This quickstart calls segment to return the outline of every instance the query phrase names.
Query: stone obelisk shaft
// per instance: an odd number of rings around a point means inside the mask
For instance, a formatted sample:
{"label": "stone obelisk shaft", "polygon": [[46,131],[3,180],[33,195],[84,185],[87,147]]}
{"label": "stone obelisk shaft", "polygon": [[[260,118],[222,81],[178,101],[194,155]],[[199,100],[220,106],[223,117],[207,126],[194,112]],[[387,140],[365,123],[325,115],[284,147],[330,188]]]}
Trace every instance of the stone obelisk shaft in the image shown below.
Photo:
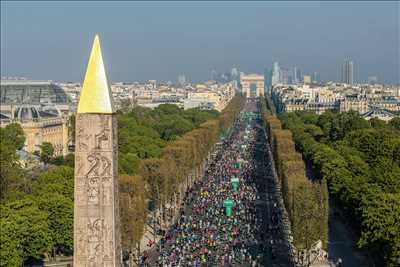
{"label": "stone obelisk shaft", "polygon": [[98,36],[96,36],[89,62],[80,98],[76,119],[75,171],[74,198],[74,267],[111,267],[121,266],[121,258],[119,216],[118,170],[117,155],[117,122],[113,107],[111,95],[105,73]]}

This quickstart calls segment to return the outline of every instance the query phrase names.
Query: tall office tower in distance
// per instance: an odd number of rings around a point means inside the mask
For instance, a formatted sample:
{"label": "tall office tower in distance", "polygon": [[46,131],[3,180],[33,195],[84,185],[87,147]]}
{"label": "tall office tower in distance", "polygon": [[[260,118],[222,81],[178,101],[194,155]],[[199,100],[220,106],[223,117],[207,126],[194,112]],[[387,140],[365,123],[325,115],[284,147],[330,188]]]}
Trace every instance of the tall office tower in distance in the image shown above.
{"label": "tall office tower in distance", "polygon": [[298,71],[297,73],[298,68],[296,67],[293,68],[292,76],[293,74],[292,78],[292,82],[295,84],[297,84],[299,82]]}
{"label": "tall office tower in distance", "polygon": [[300,68],[296,67],[296,72],[297,82],[300,83],[303,81],[303,76],[302,72]]}
{"label": "tall office tower in distance", "polygon": [[211,72],[211,80],[218,81],[219,79],[217,71],[213,69]]}
{"label": "tall office tower in distance", "polygon": [[186,84],[187,82],[186,76],[183,74],[182,74],[178,76],[178,84],[182,86]]}
{"label": "tall office tower in distance", "polygon": [[272,70],[268,69],[269,68],[264,68],[264,78],[266,91],[270,91],[269,90],[272,84]]}
{"label": "tall office tower in distance", "polygon": [[320,81],[319,73],[318,72],[314,72],[313,74],[312,81],[315,83]]}
{"label": "tall office tower in distance", "polygon": [[272,79],[271,84],[274,85],[275,85],[281,82],[281,77],[280,79],[281,74],[281,70],[280,69],[279,64],[278,62],[274,62],[273,66],[272,75]]}
{"label": "tall office tower in distance", "polygon": [[235,67],[231,69],[230,77],[232,81],[233,80],[239,81],[240,77],[240,76],[238,68]]}
{"label": "tall office tower in distance", "polygon": [[290,84],[294,84],[294,74],[293,69],[288,69],[288,83]]}
{"label": "tall office tower in distance", "polygon": [[221,82],[225,83],[229,81],[230,79],[230,73],[223,73],[222,75],[221,73],[220,80]]}
{"label": "tall office tower in distance", "polygon": [[346,61],[342,64],[341,73],[341,82],[352,85],[354,81],[353,78],[353,61],[349,60],[344,60]]}
{"label": "tall office tower in distance", "polygon": [[289,83],[289,70],[285,68],[282,68],[280,72],[279,79],[280,77],[279,81],[280,79],[280,83],[287,84]]}

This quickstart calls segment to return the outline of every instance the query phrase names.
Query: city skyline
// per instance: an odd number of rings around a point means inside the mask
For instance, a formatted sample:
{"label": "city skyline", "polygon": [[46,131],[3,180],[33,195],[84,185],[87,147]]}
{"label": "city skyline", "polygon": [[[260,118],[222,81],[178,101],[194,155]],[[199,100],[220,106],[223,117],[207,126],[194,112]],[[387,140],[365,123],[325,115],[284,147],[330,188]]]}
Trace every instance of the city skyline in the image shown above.
{"label": "city skyline", "polygon": [[160,1],[13,2],[1,1],[0,178],[1,266],[72,266],[76,267],[171,266],[254,266],[320,267],[397,266],[400,261],[400,232],[398,228],[400,213],[400,159],[399,2],[256,2],[164,2]]}
{"label": "city skyline", "polygon": [[355,3],[287,2],[282,3],[270,2],[196,2],[192,3],[178,2],[158,2],[80,3],[74,2],[52,3],[21,3],[1,2],[1,76],[23,76],[34,79],[81,82],[90,41],[97,31],[104,41],[106,49],[104,53],[106,68],[110,68],[109,81],[143,81],[152,79],[175,81],[181,73],[194,82],[208,80],[213,69],[221,73],[229,72],[233,66],[246,73],[263,73],[264,68],[271,68],[275,60],[285,67],[298,67],[305,74],[312,75],[315,71],[324,80],[340,81],[340,67],[344,59],[351,58],[354,63],[354,82],[365,82],[371,76],[377,76],[380,82],[395,84],[399,82],[399,51],[398,2],[359,2]]}

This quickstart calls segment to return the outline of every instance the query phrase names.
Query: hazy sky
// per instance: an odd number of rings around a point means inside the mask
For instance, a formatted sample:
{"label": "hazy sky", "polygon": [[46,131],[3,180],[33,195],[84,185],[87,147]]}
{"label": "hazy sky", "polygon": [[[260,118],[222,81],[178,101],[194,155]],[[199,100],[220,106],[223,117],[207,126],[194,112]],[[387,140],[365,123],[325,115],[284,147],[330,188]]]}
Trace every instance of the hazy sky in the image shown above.
{"label": "hazy sky", "polygon": [[213,68],[220,72],[227,71],[233,66],[238,66],[241,71],[263,73],[265,66],[270,68],[273,62],[278,60],[283,67],[299,66],[306,74],[318,71],[323,80],[338,80],[340,65],[345,58],[349,57],[354,61],[356,81],[365,80],[368,76],[375,75],[382,81],[390,83],[399,83],[400,11],[398,2],[314,2],[146,2],[1,2],[1,76],[25,76],[32,79],[48,79],[62,81],[82,81],[95,32],[100,34],[106,67],[111,81],[129,81],[154,79],[175,81],[179,73],[184,73],[194,81],[209,79]]}

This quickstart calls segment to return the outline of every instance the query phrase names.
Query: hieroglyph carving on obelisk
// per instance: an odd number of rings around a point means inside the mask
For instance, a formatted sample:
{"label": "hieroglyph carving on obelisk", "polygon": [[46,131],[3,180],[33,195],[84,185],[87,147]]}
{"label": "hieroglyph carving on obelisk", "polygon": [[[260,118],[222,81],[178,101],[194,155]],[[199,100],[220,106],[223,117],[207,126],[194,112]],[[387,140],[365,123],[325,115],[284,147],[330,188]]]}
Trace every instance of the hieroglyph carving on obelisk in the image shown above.
{"label": "hieroglyph carving on obelisk", "polygon": [[76,122],[75,174],[74,195],[74,267],[113,267],[122,265],[120,240],[118,188],[117,137],[117,122],[111,94],[104,67],[99,38],[96,34],[81,93],[77,111]]}

